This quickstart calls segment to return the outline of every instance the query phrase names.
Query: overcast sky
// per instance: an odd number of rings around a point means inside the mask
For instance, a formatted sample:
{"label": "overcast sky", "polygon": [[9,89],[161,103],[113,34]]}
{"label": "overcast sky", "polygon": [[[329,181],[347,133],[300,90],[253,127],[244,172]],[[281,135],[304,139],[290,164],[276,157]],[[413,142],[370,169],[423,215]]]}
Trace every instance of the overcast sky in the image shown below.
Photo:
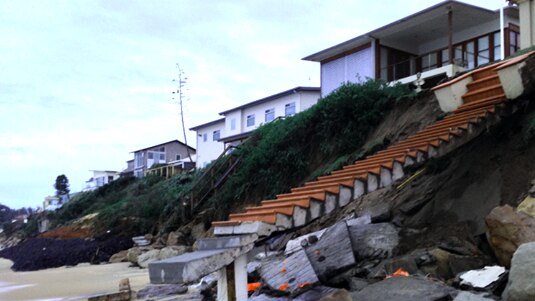
{"label": "overcast sky", "polygon": [[[175,64],[179,63],[188,78],[185,104],[186,128],[219,118],[218,112],[298,86],[319,86],[319,63],[300,61],[303,57],[347,40],[440,2],[419,0],[369,1],[300,0],[170,1],[81,1],[24,1],[0,0],[0,157],[2,161],[0,177],[0,202],[13,208],[41,206],[45,196],[54,194],[53,184],[57,175],[64,174],[68,177],[73,192],[81,190],[92,174],[90,170],[122,170],[126,168],[126,161],[133,158],[131,151],[175,139],[183,141],[177,103],[173,101],[171,92],[176,89],[172,81],[177,75]],[[469,0],[465,2],[497,10],[504,0]],[[195,147],[194,133],[188,133],[188,143]]]}

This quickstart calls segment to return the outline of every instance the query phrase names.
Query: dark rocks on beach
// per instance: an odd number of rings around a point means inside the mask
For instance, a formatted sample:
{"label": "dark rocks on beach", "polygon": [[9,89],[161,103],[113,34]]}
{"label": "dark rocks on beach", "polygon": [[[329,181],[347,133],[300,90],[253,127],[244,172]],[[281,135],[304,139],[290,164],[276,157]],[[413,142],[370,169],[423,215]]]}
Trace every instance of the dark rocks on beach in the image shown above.
{"label": "dark rocks on beach", "polygon": [[108,261],[112,255],[122,250],[130,248],[133,245],[131,239],[126,237],[115,237],[109,236],[91,240],[79,239],[67,239],[59,240],[47,238],[31,238],[24,241],[16,246],[0,251],[0,257],[12,260],[14,263],[11,268],[16,271],[30,271],[63,266],[73,266],[85,262],[96,264]]}

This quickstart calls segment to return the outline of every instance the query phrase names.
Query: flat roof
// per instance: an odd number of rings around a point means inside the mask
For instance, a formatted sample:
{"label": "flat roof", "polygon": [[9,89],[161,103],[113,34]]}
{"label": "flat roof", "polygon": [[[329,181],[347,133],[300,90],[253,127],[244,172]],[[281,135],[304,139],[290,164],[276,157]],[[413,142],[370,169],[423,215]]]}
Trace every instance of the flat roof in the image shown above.
{"label": "flat roof", "polygon": [[188,130],[196,131],[201,128],[211,126],[225,121],[225,118],[222,118],[212,121],[199,125],[193,127]]}
{"label": "flat roof", "polygon": [[246,108],[260,104],[285,96],[290,95],[294,93],[305,91],[314,92],[320,92],[320,87],[309,87],[299,86],[294,88],[293,88],[264,98],[253,101],[237,107],[219,113],[220,115],[224,115],[230,112]]}
{"label": "flat roof", "polygon": [[[378,39],[382,42],[389,39],[393,42],[400,41],[409,41],[412,43],[419,43],[447,34],[447,16],[444,12],[451,8],[454,14],[453,30],[456,31],[490,21],[494,20],[499,13],[499,10],[491,10],[481,7],[453,0],[447,0],[440,3],[408,16],[371,31],[367,33],[307,56],[303,58],[303,60],[319,62],[326,60],[350,51]],[[506,7],[508,8],[517,9],[516,7]]]}
{"label": "flat roof", "polygon": [[163,143],[141,149],[136,150],[130,153],[133,153],[145,150],[154,148],[165,145],[170,144],[176,142],[190,148],[191,150],[195,150],[195,148],[190,147],[192,146],[186,145],[186,144],[182,142],[177,139],[173,140]]}
{"label": "flat roof", "polygon": [[250,136],[254,130],[249,131],[245,132],[230,136],[224,137],[218,140],[218,141],[226,143],[229,142],[240,140],[246,138]]}

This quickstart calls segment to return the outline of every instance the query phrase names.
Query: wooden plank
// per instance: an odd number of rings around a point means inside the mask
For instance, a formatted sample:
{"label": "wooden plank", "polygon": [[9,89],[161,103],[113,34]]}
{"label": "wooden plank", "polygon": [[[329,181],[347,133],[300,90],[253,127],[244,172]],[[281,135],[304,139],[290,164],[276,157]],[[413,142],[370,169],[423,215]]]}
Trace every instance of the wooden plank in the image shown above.
{"label": "wooden plank", "polygon": [[348,228],[346,222],[340,222],[326,229],[319,241],[306,247],[305,251],[318,277],[322,281],[326,281],[331,277],[338,274],[340,272],[351,267],[356,264]]}
{"label": "wooden plank", "polygon": [[319,282],[319,280],[304,250],[300,250],[286,257],[287,256],[279,256],[267,258],[263,261],[260,271],[260,275],[269,286],[274,289],[278,289],[287,287],[286,291],[292,292],[300,288],[300,286],[313,284]]}

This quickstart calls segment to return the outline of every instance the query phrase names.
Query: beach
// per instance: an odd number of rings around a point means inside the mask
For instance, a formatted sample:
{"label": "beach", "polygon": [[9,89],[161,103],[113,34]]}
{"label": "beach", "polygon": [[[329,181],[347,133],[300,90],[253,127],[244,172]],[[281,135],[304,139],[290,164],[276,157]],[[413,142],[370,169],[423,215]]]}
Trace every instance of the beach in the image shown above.
{"label": "beach", "polygon": [[64,267],[28,272],[13,272],[10,268],[12,262],[8,260],[0,258],[0,300],[52,301],[61,300],[86,300],[90,296],[111,292],[117,292],[120,279],[129,278],[132,290],[137,291],[148,285],[149,281],[148,270],[135,267],[129,267],[131,263],[121,263],[94,265],[82,264],[73,267]]}

